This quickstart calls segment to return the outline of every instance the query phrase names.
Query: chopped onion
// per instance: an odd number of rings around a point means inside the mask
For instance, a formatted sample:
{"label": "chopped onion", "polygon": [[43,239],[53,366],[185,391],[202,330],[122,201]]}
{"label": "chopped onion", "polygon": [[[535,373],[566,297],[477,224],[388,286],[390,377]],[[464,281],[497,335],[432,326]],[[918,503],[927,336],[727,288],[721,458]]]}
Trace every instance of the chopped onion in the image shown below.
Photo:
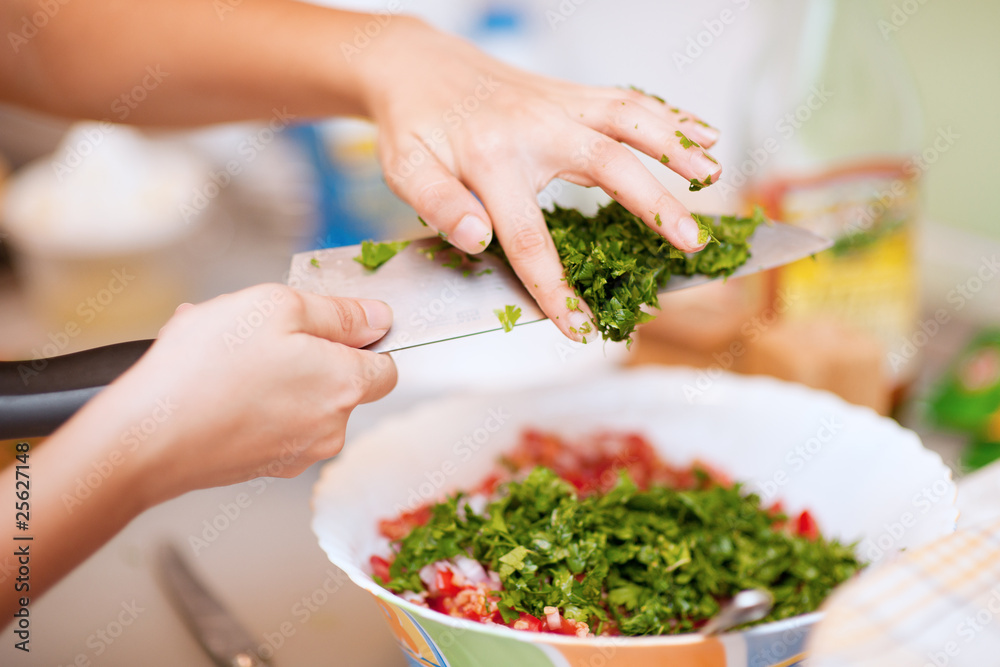
{"label": "chopped onion", "polygon": [[468,581],[475,584],[489,582],[489,577],[481,564],[474,560],[460,555],[453,558],[455,570],[463,576]]}
{"label": "chopped onion", "polygon": [[547,606],[543,610],[545,615],[549,630],[554,631],[558,631],[562,625],[562,620],[561,615],[557,607]]}

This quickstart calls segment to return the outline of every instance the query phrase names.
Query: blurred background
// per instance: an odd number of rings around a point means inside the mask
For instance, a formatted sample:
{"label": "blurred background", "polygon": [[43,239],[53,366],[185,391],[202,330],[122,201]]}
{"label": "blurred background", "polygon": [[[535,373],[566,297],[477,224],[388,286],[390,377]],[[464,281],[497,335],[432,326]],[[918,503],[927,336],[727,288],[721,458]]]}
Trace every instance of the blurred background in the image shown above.
{"label": "blurred background", "polygon": [[[698,193],[688,193],[685,181],[649,159],[649,167],[694,211],[735,213],[760,203],[772,217],[817,229],[838,239],[835,251],[780,272],[673,295],[662,304],[666,315],[647,327],[630,354],[616,348],[567,351],[546,323],[502,342],[488,335],[462,342],[446,356],[434,347],[399,357],[404,395],[480,383],[529,383],[618,363],[684,363],[706,369],[771,374],[824,388],[942,434],[942,446],[956,468],[976,465],[1000,448],[1000,338],[991,327],[999,325],[1000,190],[992,182],[992,156],[1000,152],[993,116],[1000,99],[999,4],[980,0],[937,3],[924,0],[715,0],[694,4],[587,0],[403,1],[401,7],[523,68],[586,83],[640,87],[700,115],[724,133],[713,153],[725,165],[723,181]],[[0,358],[38,358],[154,334],[177,306],[264,281],[284,281],[293,251],[421,235],[414,213],[388,192],[375,158],[376,129],[363,121],[341,118],[296,125],[283,119],[178,132],[141,131],[107,122],[76,123],[0,106],[0,170],[4,184],[0,237]],[[556,183],[542,199],[592,209],[603,195]],[[501,349],[494,369],[454,364],[484,346]],[[327,3],[371,12],[385,9],[382,1]],[[957,408],[970,396],[985,397],[975,415]],[[162,94],[152,85],[132,97]],[[108,115],[127,122],[127,108]]]}
{"label": "blurred background", "polygon": [[[994,121],[1000,102],[1000,3],[983,0],[708,0],[692,3],[627,0],[400,0],[399,6],[524,68],[589,84],[639,87],[693,112],[723,131],[713,153],[724,166],[722,181],[698,192],[652,159],[648,166],[692,211],[737,213],[761,204],[772,217],[817,229],[837,239],[834,250],[778,272],[676,293],[662,300],[663,315],[643,329],[629,352],[621,346],[569,344],[548,322],[393,354],[401,377],[396,392],[352,415],[349,436],[420,399],[468,388],[500,389],[597,376],[626,364],[683,364],[697,367],[706,387],[723,371],[771,374],[835,392],[912,426],[958,475],[1000,456],[1000,189],[992,182],[1000,140]],[[297,124],[282,118],[179,132],[140,131],[110,122],[77,123],[0,105],[0,359],[34,359],[155,334],[177,306],[265,281],[285,281],[292,253],[308,249],[422,234],[413,212],[388,192],[375,158],[376,130],[364,122],[346,119]],[[147,512],[32,608],[40,659],[47,664],[83,664],[95,632],[130,599],[150,611],[104,655],[102,664],[148,664],[151,654],[174,664],[208,664],[159,593],[144,554],[167,534],[183,543],[209,528],[246,485],[193,492]],[[308,505],[318,466],[294,480],[267,479],[267,494],[197,557],[200,570],[255,632],[280,629],[296,605],[338,580],[309,527]],[[265,634],[287,664],[397,665],[404,663],[368,594],[347,585],[289,635]],[[601,194],[555,183],[540,200],[591,209],[604,200]],[[151,83],[126,92],[129,105],[169,91]],[[328,4],[380,12],[395,4],[376,0]],[[109,103],[108,118],[128,121],[128,107]]]}

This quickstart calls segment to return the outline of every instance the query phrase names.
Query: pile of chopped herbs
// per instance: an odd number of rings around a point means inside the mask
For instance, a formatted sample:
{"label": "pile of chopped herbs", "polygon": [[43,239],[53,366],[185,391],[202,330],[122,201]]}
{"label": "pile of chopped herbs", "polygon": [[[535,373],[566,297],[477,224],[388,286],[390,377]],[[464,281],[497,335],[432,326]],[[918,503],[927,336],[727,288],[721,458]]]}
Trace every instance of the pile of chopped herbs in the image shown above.
{"label": "pile of chopped herbs", "polygon": [[587,623],[596,634],[609,631],[628,636],[688,633],[719,611],[720,602],[747,588],[763,588],[774,594],[774,607],[763,623],[814,611],[835,586],[849,578],[861,567],[851,547],[817,537],[810,539],[780,528],[785,516],[762,508],[758,496],[741,494],[739,485],[723,486],[697,470],[703,481],[694,490],[677,490],[657,485],[643,491],[622,471],[615,486],[608,493],[583,496],[548,468],[536,467],[523,479],[502,485],[500,495],[479,514],[467,504],[467,496],[459,493],[432,507],[430,520],[397,542],[398,552],[389,569],[390,580],[383,583],[396,593],[426,591],[418,573],[424,566],[461,555],[471,557],[499,574],[502,585],[499,607],[505,623],[517,618],[522,611],[542,619],[545,606],[557,607],[566,618]]}
{"label": "pile of chopped herbs", "polygon": [[[701,274],[713,277],[729,276],[750,258],[749,238],[765,217],[758,207],[750,217],[724,216],[717,219],[692,213],[701,228],[701,241],[709,244],[697,253],[685,254],[650,228],[637,216],[615,201],[601,208],[592,216],[586,216],[577,210],[558,207],[543,212],[564,268],[567,281],[590,307],[596,318],[596,327],[604,339],[615,341],[629,340],[637,325],[651,320],[653,316],[642,310],[643,306],[659,308],[657,294],[674,275],[685,276]],[[360,255],[353,258],[370,270],[376,270],[410,242],[376,243],[364,241]],[[422,251],[432,261],[437,253],[444,253],[447,260],[443,265],[462,270],[464,277],[474,273],[469,264],[480,261],[478,257],[456,250],[446,240]],[[504,253],[495,237],[488,250],[504,259]],[[475,274],[489,273],[488,269]]]}
{"label": "pile of chopped herbs", "polygon": [[765,217],[758,208],[751,217],[724,216],[716,220],[708,216],[693,215],[701,228],[703,240],[709,244],[699,253],[685,254],[648,227],[641,219],[616,202],[610,202],[590,218],[575,209],[556,208],[545,212],[546,221],[565,269],[568,282],[594,311],[597,328],[605,339],[616,341],[627,340],[637,325],[653,318],[641,306],[659,307],[657,295],[673,275],[689,276],[699,274],[715,277],[730,275],[747,261],[750,255],[748,239]]}

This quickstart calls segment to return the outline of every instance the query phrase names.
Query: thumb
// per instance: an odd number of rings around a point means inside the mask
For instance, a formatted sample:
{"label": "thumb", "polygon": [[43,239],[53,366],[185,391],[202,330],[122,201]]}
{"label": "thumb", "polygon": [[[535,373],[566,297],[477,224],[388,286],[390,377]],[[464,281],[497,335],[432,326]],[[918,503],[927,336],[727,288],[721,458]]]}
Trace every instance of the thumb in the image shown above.
{"label": "thumb", "polygon": [[391,326],[393,317],[390,307],[382,301],[324,296],[306,292],[298,292],[303,304],[301,332],[360,349],[382,338]]}

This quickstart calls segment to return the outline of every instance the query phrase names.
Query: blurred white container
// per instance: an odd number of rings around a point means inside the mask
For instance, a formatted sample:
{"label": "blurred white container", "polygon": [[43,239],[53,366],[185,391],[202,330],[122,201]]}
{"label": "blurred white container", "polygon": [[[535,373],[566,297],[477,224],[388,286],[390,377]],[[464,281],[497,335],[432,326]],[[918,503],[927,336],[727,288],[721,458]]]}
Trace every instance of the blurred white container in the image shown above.
{"label": "blurred white container", "polygon": [[187,272],[179,254],[183,244],[198,228],[213,196],[205,192],[208,170],[201,157],[174,142],[148,138],[134,129],[106,123],[78,123],[69,131],[54,154],[28,165],[10,179],[0,217],[10,236],[16,267],[33,310],[51,332],[44,356],[124,339],[153,336],[188,293]]}

